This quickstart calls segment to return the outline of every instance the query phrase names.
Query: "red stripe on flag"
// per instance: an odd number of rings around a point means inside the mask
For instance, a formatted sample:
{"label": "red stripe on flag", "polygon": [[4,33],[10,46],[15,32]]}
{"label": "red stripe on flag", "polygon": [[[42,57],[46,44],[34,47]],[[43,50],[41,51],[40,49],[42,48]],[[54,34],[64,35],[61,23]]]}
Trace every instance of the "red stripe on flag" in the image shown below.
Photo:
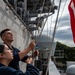
{"label": "red stripe on flag", "polygon": [[70,19],[72,32],[73,36],[74,44],[75,42],[75,0],[71,0],[68,6],[69,11],[70,15]]}

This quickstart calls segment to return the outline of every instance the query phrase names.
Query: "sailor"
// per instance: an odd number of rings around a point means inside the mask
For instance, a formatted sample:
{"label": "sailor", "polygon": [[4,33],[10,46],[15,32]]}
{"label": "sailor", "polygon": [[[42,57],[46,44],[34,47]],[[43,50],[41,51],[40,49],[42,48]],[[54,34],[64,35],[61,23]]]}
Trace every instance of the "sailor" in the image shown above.
{"label": "sailor", "polygon": [[[26,69],[27,67],[26,72],[23,73],[21,70],[17,70],[13,68],[9,67],[8,66],[10,62],[14,59],[12,50],[10,50],[6,44],[0,44],[0,75],[39,75],[39,71],[35,66],[31,65],[32,61],[32,58],[28,58],[26,61],[27,65]],[[19,54],[15,55],[18,56],[19,56]]]}

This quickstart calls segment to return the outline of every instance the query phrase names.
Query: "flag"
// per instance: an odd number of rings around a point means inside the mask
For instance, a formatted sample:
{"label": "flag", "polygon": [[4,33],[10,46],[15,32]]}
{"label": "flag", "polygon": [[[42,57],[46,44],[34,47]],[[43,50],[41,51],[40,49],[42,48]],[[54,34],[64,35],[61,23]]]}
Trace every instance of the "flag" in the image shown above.
{"label": "flag", "polygon": [[71,0],[68,6],[68,11],[69,9],[70,16],[71,28],[73,36],[74,44],[75,42],[75,0]]}

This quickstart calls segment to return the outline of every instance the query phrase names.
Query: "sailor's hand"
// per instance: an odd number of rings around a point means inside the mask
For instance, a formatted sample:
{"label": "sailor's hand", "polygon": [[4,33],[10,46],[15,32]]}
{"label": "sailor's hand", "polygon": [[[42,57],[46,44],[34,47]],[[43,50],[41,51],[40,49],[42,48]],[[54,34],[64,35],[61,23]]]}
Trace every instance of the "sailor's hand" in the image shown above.
{"label": "sailor's hand", "polygon": [[40,51],[36,50],[34,52],[34,57],[39,56],[39,52]]}
{"label": "sailor's hand", "polygon": [[29,57],[25,62],[28,64],[32,64],[33,62],[33,61],[32,57]]}
{"label": "sailor's hand", "polygon": [[35,45],[35,41],[32,41],[29,45],[29,47],[32,51],[34,49]]}

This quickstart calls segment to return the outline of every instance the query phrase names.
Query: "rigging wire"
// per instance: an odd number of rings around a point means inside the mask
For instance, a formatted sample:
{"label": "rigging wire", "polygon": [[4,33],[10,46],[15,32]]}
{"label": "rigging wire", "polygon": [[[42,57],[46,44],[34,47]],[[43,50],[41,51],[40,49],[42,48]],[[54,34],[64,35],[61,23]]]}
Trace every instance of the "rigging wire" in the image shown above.
{"label": "rigging wire", "polygon": [[[39,39],[41,35],[45,25],[48,19],[48,17],[47,17],[44,23],[40,33],[38,39]],[[48,13],[48,16],[51,16],[49,14],[51,10],[52,6],[51,4],[51,7]],[[53,1],[52,3],[54,3],[54,0]],[[52,19],[51,22],[52,24]],[[43,2],[43,4],[44,4],[44,3]],[[52,15],[52,14],[51,13],[51,15]]]}
{"label": "rigging wire", "polygon": [[[68,0],[66,0],[63,6],[64,6],[62,10],[61,16],[60,17],[58,21],[58,25],[56,26],[58,26],[60,21],[65,8],[67,1]],[[50,28],[50,33],[51,31],[51,26]],[[52,16],[50,17],[52,18]],[[52,20],[53,19],[51,19],[51,20]],[[52,21],[51,22],[52,24]],[[50,23],[50,25],[51,25],[51,24]]]}
{"label": "rigging wire", "polygon": [[[48,20],[47,22],[47,37],[48,35]],[[47,38],[48,40],[48,37]]]}
{"label": "rigging wire", "polygon": [[40,13],[42,13],[45,2],[45,0],[43,2],[42,9]]}
{"label": "rigging wire", "polygon": [[[47,17],[43,25],[41,26],[43,26],[40,32],[38,39],[39,39],[42,33],[46,23],[48,19],[48,17]],[[48,16],[51,16],[53,14],[49,14],[51,10],[52,6],[51,4],[51,7],[48,13]],[[54,2],[54,0],[53,0],[52,5]]]}
{"label": "rigging wire", "polygon": [[52,21],[52,17],[51,15],[51,20],[49,29],[51,29],[49,31],[50,33],[48,34],[52,34],[51,33]]}
{"label": "rigging wire", "polygon": [[61,15],[58,21],[58,26],[60,22],[64,11],[66,4],[68,0],[66,0],[64,4],[64,7],[63,7]]}
{"label": "rigging wire", "polygon": [[[43,27],[39,36],[39,38],[40,38],[42,32],[48,18],[48,17],[46,18],[45,23],[43,24]],[[45,0],[43,1],[43,4],[42,7],[44,7],[44,4],[45,4]],[[51,11],[51,7],[48,13],[48,16],[50,16],[49,13]],[[41,13],[42,13],[43,9],[41,10],[40,15],[41,16]],[[36,37],[36,30],[34,36]],[[53,3],[54,3],[54,0],[53,0]],[[35,40],[37,41],[35,37]],[[33,58],[34,58],[34,55],[33,55]],[[36,49],[35,47],[34,49]],[[51,15],[53,15],[51,14]],[[52,7],[52,6],[51,6]],[[39,18],[40,19],[40,18]],[[33,50],[34,51],[34,50]],[[33,52],[32,53],[33,53]]]}
{"label": "rigging wire", "polygon": [[[47,35],[49,37],[49,32],[51,32],[51,25],[52,25],[52,16],[50,17],[51,20],[50,20],[50,22],[47,21]],[[50,38],[48,38],[50,40]],[[49,20],[49,18],[48,19]],[[49,24],[49,23],[51,23]]]}
{"label": "rigging wire", "polygon": [[[43,29],[44,28],[45,24],[46,23],[47,19],[46,20],[45,22],[41,32],[42,33]],[[35,36],[35,40],[36,40],[36,34],[37,32],[35,31],[34,37]],[[44,7],[44,4],[45,4],[45,0],[43,1],[43,4],[42,7]],[[41,13],[42,13],[43,9],[41,10],[40,15],[41,16]],[[36,48],[35,47],[32,53],[34,53],[34,51]],[[49,13],[48,13],[48,16],[49,16]],[[33,55],[33,58],[34,58],[34,55]],[[41,36],[41,34],[40,35],[39,37]],[[49,11],[50,12],[51,9]],[[48,17],[47,17],[48,18]],[[39,18],[40,19],[40,18]],[[34,63],[33,63],[34,64]]]}
{"label": "rigging wire", "polygon": [[[56,30],[57,23],[59,14],[59,12],[61,4],[61,0],[60,0],[59,5],[57,16],[54,29],[53,35],[51,43],[51,50],[52,48],[54,39]],[[48,63],[46,71],[46,75],[47,75],[49,66],[49,62],[51,57],[51,54],[49,54]]]}

